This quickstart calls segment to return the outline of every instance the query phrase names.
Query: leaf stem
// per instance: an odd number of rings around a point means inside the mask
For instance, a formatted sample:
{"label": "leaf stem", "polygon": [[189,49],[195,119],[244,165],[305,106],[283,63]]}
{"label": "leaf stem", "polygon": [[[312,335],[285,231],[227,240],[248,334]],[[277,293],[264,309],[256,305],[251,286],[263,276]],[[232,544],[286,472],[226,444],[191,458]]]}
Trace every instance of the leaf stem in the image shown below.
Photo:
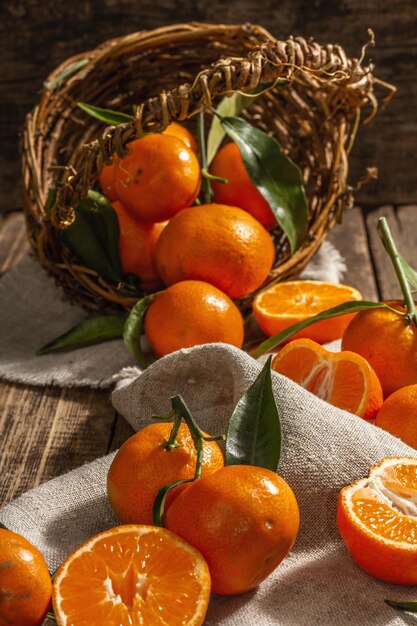
{"label": "leaf stem", "polygon": [[223,184],[227,184],[228,183],[228,179],[223,177],[217,176],[214,175],[209,173],[206,169],[202,168],[201,171],[201,175],[206,179],[210,181],[218,182]]}
{"label": "leaf stem", "polygon": [[202,173],[207,171],[208,166],[207,161],[207,155],[205,137],[204,112],[199,112],[197,119],[197,126],[198,138],[199,154],[201,166],[202,176],[202,187],[204,199],[206,204],[210,203],[213,197],[213,192],[211,187],[210,180]]}
{"label": "leaf stem", "polygon": [[410,286],[407,280],[401,260],[401,258],[393,238],[387,221],[385,217],[381,217],[378,221],[377,230],[383,244],[389,255],[401,287],[407,311],[407,317],[409,322],[413,322],[417,326],[417,313]]}

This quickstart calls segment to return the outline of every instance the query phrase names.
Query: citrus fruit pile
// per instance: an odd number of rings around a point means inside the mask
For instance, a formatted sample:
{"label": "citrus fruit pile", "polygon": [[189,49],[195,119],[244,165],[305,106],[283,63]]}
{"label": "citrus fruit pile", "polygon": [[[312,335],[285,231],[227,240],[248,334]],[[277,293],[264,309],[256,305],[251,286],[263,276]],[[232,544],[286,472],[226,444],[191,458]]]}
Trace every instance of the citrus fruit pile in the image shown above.
{"label": "citrus fruit pile", "polygon": [[[239,172],[234,172],[233,181],[223,185],[228,191],[223,202],[221,192],[216,191],[216,203],[194,205],[201,188],[200,164],[196,154],[196,142],[188,130],[176,123],[171,123],[162,134],[150,134],[129,144],[129,154],[122,159],[114,155],[112,163],[103,167],[99,180],[103,193],[111,200],[119,222],[119,254],[123,273],[136,276],[145,290],[154,292],[165,287],[152,301],[146,314],[145,333],[154,354],[159,357],[176,350],[198,344],[219,341],[241,347],[243,343],[243,321],[241,313],[232,299],[241,298],[258,289],[267,278],[275,259],[275,248],[270,234],[265,227],[272,227],[276,222],[271,210],[250,180],[242,163],[238,147],[233,144],[232,154],[223,161],[223,148],[213,163],[213,169],[226,176],[234,170],[234,163],[239,164]],[[248,188],[252,188],[253,202],[243,193],[239,180]]]}

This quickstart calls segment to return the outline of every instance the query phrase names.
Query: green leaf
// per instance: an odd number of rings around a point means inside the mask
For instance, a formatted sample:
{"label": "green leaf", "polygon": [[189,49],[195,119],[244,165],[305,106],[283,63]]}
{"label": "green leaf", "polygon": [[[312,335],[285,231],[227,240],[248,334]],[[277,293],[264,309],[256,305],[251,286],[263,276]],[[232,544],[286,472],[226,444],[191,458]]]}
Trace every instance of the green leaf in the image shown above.
{"label": "green leaf", "polygon": [[123,337],[125,344],[142,369],[146,369],[150,363],[141,350],[140,342],[141,336],[143,333],[144,317],[151,302],[157,294],[155,292],[154,294],[150,294],[139,300],[130,312],[124,326]]}
{"label": "green leaf", "polygon": [[65,81],[77,71],[86,65],[87,65],[90,60],[90,57],[85,57],[67,66],[60,74],[59,74],[49,81],[44,83],[45,89],[52,90],[60,84]]}
{"label": "green leaf", "polygon": [[120,282],[122,273],[121,269],[118,244],[120,229],[117,215],[109,200],[96,191],[90,190],[87,198],[81,200],[75,211],[75,219],[72,225],[61,232],[62,238],[85,266],[96,271],[104,278],[114,283]]}
{"label": "green leaf", "polygon": [[74,349],[123,337],[123,330],[127,317],[128,313],[122,313],[117,315],[98,316],[84,321],[75,326],[65,333],[47,344],[37,351],[37,356]]}
{"label": "green leaf", "polygon": [[372,302],[368,301],[355,301],[344,303],[326,310],[312,317],[308,318],[285,329],[279,333],[262,342],[252,354],[253,358],[257,358],[276,347],[299,331],[304,329],[316,322],[349,313],[359,312],[360,311],[370,309],[385,308],[399,315],[404,316],[401,312],[383,303]]}
{"label": "green leaf", "polygon": [[190,479],[181,479],[167,485],[163,487],[159,490],[157,495],[154,501],[153,508],[153,525],[163,527],[164,525],[164,515],[166,498],[169,492],[170,491],[177,486],[186,483],[195,481],[195,477]]}
{"label": "green leaf", "polygon": [[241,464],[255,465],[276,471],[279,463],[281,448],[281,428],[279,415],[272,388],[271,371],[271,357],[269,357],[258,377],[237,403],[230,420],[226,441],[226,465]]}
{"label": "green leaf", "polygon": [[82,102],[78,102],[77,104],[79,108],[80,108],[91,116],[97,119],[110,125],[115,126],[125,123],[134,121],[134,116],[124,113],[104,108],[98,107]]}
{"label": "green leaf", "polygon": [[288,238],[292,253],[299,248],[307,232],[308,220],[307,202],[303,185],[301,171],[293,161],[283,153],[277,140],[238,117],[224,117],[221,121],[222,126],[228,135],[238,146],[246,169],[251,179],[270,206],[279,224]]}
{"label": "green leaf", "polygon": [[46,215],[50,214],[51,210],[55,203],[57,194],[57,188],[51,187],[48,191],[47,198],[45,204],[44,210]]}
{"label": "green leaf", "polygon": [[394,608],[397,608],[404,611],[415,613],[417,613],[417,601],[395,601],[387,599],[384,601],[390,606]]}
{"label": "green leaf", "polygon": [[212,121],[207,140],[207,166],[211,163],[226,134],[221,124],[220,118],[237,116],[253,99],[235,91],[230,97],[226,96],[220,102],[216,110],[217,115],[214,115]]}
{"label": "green leaf", "polygon": [[399,259],[406,277],[407,281],[415,288],[417,288],[417,271],[412,268],[402,255],[399,255]]}

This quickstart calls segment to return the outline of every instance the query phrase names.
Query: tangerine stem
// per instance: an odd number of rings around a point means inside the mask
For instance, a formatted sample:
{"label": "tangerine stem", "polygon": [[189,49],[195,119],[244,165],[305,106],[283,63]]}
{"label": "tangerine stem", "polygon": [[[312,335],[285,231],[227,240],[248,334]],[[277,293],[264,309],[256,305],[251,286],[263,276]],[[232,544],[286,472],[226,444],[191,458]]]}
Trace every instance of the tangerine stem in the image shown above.
{"label": "tangerine stem", "polygon": [[404,298],[407,314],[408,321],[417,325],[417,313],[410,286],[407,280],[398,250],[385,217],[380,217],[378,221],[377,230],[383,244],[389,255],[398,279]]}
{"label": "tangerine stem", "polygon": [[[197,119],[198,143],[199,156],[201,167],[202,172],[207,172],[208,163],[207,162],[207,155],[205,137],[204,112],[199,112]],[[213,192],[211,186],[210,181],[203,173],[202,180],[202,187],[205,204],[209,204],[213,197]]]}
{"label": "tangerine stem", "polygon": [[228,183],[228,179],[223,177],[217,176],[214,175],[209,173],[206,169],[202,168],[201,171],[202,176],[206,179],[210,181],[218,182],[223,184],[227,184]]}
{"label": "tangerine stem", "polygon": [[165,448],[170,451],[181,446],[176,439],[181,423],[182,419],[181,415],[177,413],[174,413],[173,426],[169,437],[165,443]]}

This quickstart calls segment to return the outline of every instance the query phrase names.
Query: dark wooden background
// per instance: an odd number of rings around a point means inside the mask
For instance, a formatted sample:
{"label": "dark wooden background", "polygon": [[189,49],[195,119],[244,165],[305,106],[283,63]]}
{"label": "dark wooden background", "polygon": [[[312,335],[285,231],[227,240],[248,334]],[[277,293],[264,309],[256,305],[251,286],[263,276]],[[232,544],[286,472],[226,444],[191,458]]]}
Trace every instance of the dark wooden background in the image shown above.
{"label": "dark wooden background", "polygon": [[417,0],[142,0],[0,0],[0,212],[21,208],[18,137],[25,115],[36,102],[44,79],[53,68],[68,56],[90,49],[106,39],[142,29],[149,29],[166,24],[196,20],[208,22],[237,23],[248,21],[264,25],[276,36],[284,38],[290,34],[312,35],[320,42],[341,43],[350,55],[357,56],[363,43],[368,40],[367,27],[375,31],[377,47],[369,52],[376,65],[376,75],[398,86],[398,93],[387,109],[368,128],[363,128],[352,158],[352,181],[364,171],[366,165],[377,165],[380,172],[379,180],[368,185],[356,198],[363,205],[411,203],[416,201],[417,94]]}

